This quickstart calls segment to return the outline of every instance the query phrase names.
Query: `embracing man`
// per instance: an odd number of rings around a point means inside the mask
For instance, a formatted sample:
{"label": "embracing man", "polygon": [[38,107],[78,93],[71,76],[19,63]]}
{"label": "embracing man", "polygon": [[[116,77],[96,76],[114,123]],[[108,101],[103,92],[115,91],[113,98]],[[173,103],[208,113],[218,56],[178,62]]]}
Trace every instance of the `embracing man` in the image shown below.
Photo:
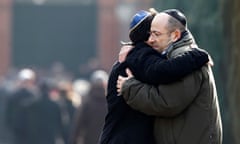
{"label": "embracing man", "polygon": [[[132,73],[128,73],[128,77],[119,76],[117,83],[118,92],[122,94],[127,104],[134,109],[151,116],[155,116],[154,125],[154,136],[157,144],[222,144],[222,125],[218,99],[213,73],[211,68],[213,64],[210,62],[199,69],[171,84],[161,84],[157,86],[143,83],[133,77]],[[159,13],[153,18],[150,30],[150,36],[148,41],[151,46],[169,59],[170,58],[176,58],[187,51],[192,51],[192,48],[197,46],[187,28],[187,24],[186,17],[178,10],[174,9],[170,9]]]}

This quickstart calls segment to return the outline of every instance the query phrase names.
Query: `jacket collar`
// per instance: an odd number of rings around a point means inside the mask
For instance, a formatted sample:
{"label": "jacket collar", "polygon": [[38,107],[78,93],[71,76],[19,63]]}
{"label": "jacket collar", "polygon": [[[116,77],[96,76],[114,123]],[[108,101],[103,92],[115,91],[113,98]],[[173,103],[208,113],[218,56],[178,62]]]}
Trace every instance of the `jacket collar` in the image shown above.
{"label": "jacket collar", "polygon": [[195,41],[192,35],[189,31],[190,30],[187,30],[183,32],[181,38],[177,41],[171,44],[170,45],[167,49],[166,54],[167,52],[167,57],[169,58],[173,56],[172,53],[174,51],[177,49],[181,48],[182,49],[177,51],[179,52],[183,50],[186,50],[186,48],[190,48],[192,44],[196,45],[195,42]]}

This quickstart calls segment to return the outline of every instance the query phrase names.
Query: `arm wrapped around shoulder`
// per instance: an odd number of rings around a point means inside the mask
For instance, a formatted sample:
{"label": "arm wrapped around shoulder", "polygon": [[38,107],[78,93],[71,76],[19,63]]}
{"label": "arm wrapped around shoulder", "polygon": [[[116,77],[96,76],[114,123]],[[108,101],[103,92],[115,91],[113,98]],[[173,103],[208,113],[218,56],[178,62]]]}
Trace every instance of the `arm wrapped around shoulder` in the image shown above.
{"label": "arm wrapped around shoulder", "polygon": [[208,52],[202,49],[198,48],[192,48],[194,49],[190,52],[193,57],[193,58],[195,61],[196,65],[196,69],[198,69],[202,67],[203,65],[207,64],[210,60]]}

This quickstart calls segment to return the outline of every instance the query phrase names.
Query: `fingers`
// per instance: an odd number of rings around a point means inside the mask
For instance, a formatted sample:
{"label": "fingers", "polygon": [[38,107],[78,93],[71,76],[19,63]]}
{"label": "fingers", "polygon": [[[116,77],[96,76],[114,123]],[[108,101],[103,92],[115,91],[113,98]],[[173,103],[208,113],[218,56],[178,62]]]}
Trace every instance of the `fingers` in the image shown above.
{"label": "fingers", "polygon": [[116,88],[117,86],[117,92],[120,93],[121,92],[122,82],[122,76],[118,76],[117,84]]}
{"label": "fingers", "polygon": [[129,68],[127,68],[126,71],[128,78],[133,77],[133,75]]}
{"label": "fingers", "polygon": [[127,79],[127,78],[120,76],[118,76],[117,85],[116,84],[118,95],[118,96],[121,95],[122,88],[123,84]]}
{"label": "fingers", "polygon": [[127,68],[126,70],[127,76],[128,77],[118,76],[117,84],[116,84],[118,95],[119,96],[120,96],[122,91],[122,87],[125,81],[126,81],[130,78],[134,76],[133,75],[131,71],[129,71],[131,70]]}
{"label": "fingers", "polygon": [[128,53],[132,48],[133,47],[129,45],[126,45],[122,46],[122,47],[119,53],[119,59],[118,57],[119,61],[120,62],[126,61],[125,60],[126,58]]}

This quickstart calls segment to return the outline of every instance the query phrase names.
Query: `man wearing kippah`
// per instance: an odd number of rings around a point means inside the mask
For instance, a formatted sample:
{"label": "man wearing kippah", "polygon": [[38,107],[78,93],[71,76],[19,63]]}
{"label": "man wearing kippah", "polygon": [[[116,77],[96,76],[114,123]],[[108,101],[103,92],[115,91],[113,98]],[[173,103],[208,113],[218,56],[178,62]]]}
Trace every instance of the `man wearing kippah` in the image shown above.
{"label": "man wearing kippah", "polygon": [[[117,86],[124,98],[127,104],[134,109],[144,113],[148,115],[155,116],[154,127],[154,135],[157,144],[222,144],[222,125],[216,88],[213,74],[211,69],[212,63],[210,63],[205,65],[200,69],[173,83],[165,85],[159,84],[161,85],[156,86],[143,83],[134,78],[132,74],[128,72],[128,77],[119,77]],[[152,47],[163,55],[165,55],[169,58],[175,58],[187,51],[191,51],[193,47],[197,47],[197,46],[187,28],[187,23],[186,18],[179,10],[171,9],[159,13],[155,16],[151,24],[149,43]]]}
{"label": "man wearing kippah", "polygon": [[[119,75],[125,74],[125,69],[128,67],[133,73],[137,79],[147,83],[156,85],[160,84],[173,82],[178,80],[187,75],[200,68],[208,62],[208,56],[206,52],[200,51],[197,49],[187,52],[180,57],[172,59],[167,60],[160,53],[149,46],[146,42],[148,39],[150,34],[149,32],[152,20],[155,15],[149,12],[145,11],[139,11],[133,18],[130,24],[129,36],[131,40],[133,48],[129,53],[125,61],[120,61],[115,64],[112,69],[109,79],[108,84],[107,97],[108,109],[108,113],[106,117],[102,135],[101,134],[100,143],[103,144],[155,144],[154,140],[153,131],[153,117],[137,111],[129,107],[125,102],[122,96],[118,96],[116,85],[116,82]],[[186,67],[182,67],[183,63]]]}

